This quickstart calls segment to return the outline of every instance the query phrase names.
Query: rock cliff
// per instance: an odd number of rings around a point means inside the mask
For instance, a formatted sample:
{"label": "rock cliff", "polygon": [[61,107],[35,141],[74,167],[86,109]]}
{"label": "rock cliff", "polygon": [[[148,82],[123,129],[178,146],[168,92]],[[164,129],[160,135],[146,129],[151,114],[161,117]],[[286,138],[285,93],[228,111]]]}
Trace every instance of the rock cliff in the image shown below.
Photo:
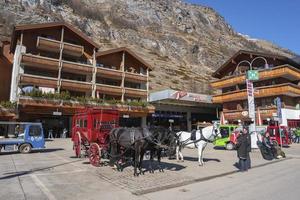
{"label": "rock cliff", "polygon": [[75,26],[90,36],[93,40],[101,45],[101,50],[122,46],[127,46],[142,57],[154,67],[151,77],[151,90],[170,88],[210,94],[212,93],[208,83],[211,79],[210,74],[215,70],[237,51],[243,49],[261,51],[291,57],[295,55],[287,49],[283,49],[267,41],[254,39],[238,33],[216,12],[211,8],[198,5],[194,5],[178,0],[53,0],[1,0],[0,5],[0,38],[10,37],[13,24],[23,24],[59,21],[63,20]]}

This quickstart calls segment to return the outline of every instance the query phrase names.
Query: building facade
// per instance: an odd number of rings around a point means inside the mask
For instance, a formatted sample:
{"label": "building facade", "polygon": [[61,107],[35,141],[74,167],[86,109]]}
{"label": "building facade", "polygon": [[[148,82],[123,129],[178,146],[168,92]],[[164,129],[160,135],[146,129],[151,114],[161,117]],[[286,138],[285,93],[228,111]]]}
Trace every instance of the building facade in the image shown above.
{"label": "building facade", "polygon": [[300,67],[299,63],[292,59],[281,56],[255,52],[245,51],[239,51],[226,62],[216,71],[213,73],[213,77],[217,79],[211,82],[211,86],[215,89],[219,89],[220,93],[213,96],[213,102],[218,103],[223,105],[223,112],[225,120],[231,123],[246,122],[250,124],[251,120],[248,115],[248,107],[246,81],[246,72],[250,69],[258,70],[259,80],[253,81],[255,102],[256,117],[257,119],[259,114],[264,125],[272,122],[278,120],[277,111],[277,107],[274,100],[278,97],[281,99],[282,105],[281,109],[282,117],[282,125],[296,126],[300,126],[300,85]]}
{"label": "building facade", "polygon": [[[21,25],[15,26],[11,40],[10,51],[13,55],[11,73],[10,94],[8,100],[18,102],[19,120],[26,121],[39,120],[57,129],[67,126],[70,131],[71,117],[78,109],[83,109],[87,107],[111,107],[119,110],[121,114],[131,118],[145,118],[148,113],[154,112],[154,107],[145,105],[141,106],[141,102],[147,102],[149,91],[149,72],[152,68],[146,62],[129,49],[125,48],[119,48],[106,51],[99,51],[99,45],[94,42],[88,37],[80,31],[66,23],[48,23],[44,24],[39,24]],[[146,121],[140,119],[141,122]]]}
{"label": "building facade", "polygon": [[212,103],[212,97],[209,95],[193,93],[168,89],[161,91],[150,93],[150,101],[155,107],[155,113],[149,114],[147,119],[148,125],[158,125],[166,127],[170,127],[176,131],[190,131],[193,129],[197,129],[198,123],[208,123],[213,121],[217,119],[218,110],[220,106]]}

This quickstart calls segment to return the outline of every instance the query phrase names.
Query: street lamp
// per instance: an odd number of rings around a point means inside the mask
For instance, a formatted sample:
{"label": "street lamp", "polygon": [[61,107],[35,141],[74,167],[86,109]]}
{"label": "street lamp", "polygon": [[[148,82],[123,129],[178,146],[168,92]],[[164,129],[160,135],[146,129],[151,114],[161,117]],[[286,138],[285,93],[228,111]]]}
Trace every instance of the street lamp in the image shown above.
{"label": "street lamp", "polygon": [[238,69],[239,65],[243,63],[247,63],[248,64],[250,68],[247,72],[246,79],[248,103],[248,107],[249,111],[248,110],[249,116],[253,121],[254,131],[256,131],[256,124],[255,117],[256,119],[255,113],[255,109],[254,92],[253,81],[255,80],[259,80],[258,72],[257,70],[253,70],[253,64],[255,60],[262,59],[265,63],[265,68],[268,68],[269,66],[267,60],[263,57],[257,57],[253,59],[252,58],[251,62],[247,60],[243,60],[239,62],[236,68]]}

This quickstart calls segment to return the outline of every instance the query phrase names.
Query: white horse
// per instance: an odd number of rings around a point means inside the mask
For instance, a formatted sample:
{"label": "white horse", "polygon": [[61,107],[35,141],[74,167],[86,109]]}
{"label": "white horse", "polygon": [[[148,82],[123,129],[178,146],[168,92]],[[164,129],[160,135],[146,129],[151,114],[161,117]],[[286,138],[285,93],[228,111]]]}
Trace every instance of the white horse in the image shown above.
{"label": "white horse", "polygon": [[[219,130],[216,123],[214,125],[208,126],[202,129],[191,133],[189,132],[185,132],[183,131],[176,133],[177,140],[176,153],[176,158],[178,162],[181,158],[181,161],[184,161],[184,158],[181,152],[181,151],[184,147],[193,148],[198,148],[198,161],[200,166],[204,166],[203,157],[203,151],[205,148],[208,142],[213,142],[216,136],[220,136]],[[192,134],[194,134],[194,138],[190,138],[193,137]]]}

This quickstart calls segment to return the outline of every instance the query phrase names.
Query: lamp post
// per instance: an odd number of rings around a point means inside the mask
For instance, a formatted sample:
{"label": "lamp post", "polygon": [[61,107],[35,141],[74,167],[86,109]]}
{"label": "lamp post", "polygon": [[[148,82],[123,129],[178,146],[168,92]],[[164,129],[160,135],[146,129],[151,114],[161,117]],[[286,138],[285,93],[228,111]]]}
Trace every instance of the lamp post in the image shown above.
{"label": "lamp post", "polygon": [[238,63],[237,68],[238,68],[240,64],[245,63],[247,63],[248,64],[250,68],[247,72],[246,79],[247,90],[248,104],[248,110],[249,116],[253,121],[254,131],[256,131],[256,122],[255,117],[256,119],[255,110],[255,106],[254,93],[254,89],[253,82],[251,81],[259,80],[258,72],[257,70],[253,70],[253,64],[255,60],[262,59],[265,63],[265,68],[268,68],[269,64],[268,66],[267,60],[263,57],[257,57],[251,60],[252,61],[243,60]]}

